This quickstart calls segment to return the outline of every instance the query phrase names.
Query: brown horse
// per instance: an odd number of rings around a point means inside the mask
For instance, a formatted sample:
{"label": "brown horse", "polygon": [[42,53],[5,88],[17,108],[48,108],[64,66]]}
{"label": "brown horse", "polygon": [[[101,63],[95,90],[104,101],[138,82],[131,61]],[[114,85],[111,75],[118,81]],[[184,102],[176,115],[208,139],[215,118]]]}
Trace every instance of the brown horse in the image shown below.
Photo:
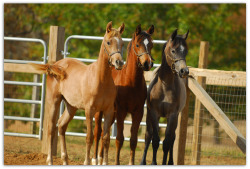
{"label": "brown horse", "polygon": [[[121,71],[112,70],[112,76],[114,80],[116,86],[118,90],[115,104],[117,123],[116,151],[116,157],[115,164],[118,165],[120,164],[119,160],[120,152],[124,139],[123,131],[124,127],[124,120],[128,112],[131,113],[132,119],[130,146],[131,150],[129,164],[134,165],[135,151],[137,144],[137,137],[139,126],[143,116],[144,109],[144,105],[147,94],[147,89],[143,73],[143,70],[149,71],[153,65],[151,53],[151,50],[153,46],[151,35],[154,33],[154,28],[153,24],[147,31],[141,31],[141,25],[138,25],[134,34],[132,40],[128,45],[128,54],[126,63],[124,67]],[[102,112],[95,115],[95,133],[94,131],[95,139],[95,144],[94,159],[92,159],[92,164],[96,164],[97,160],[98,142],[100,137],[101,131],[101,120]],[[101,164],[102,155],[102,147],[99,153],[99,164]]]}
{"label": "brown horse", "polygon": [[111,65],[117,69],[121,69],[123,65],[121,51],[123,44],[121,36],[124,30],[124,24],[117,30],[112,28],[112,21],[107,24],[106,32],[101,47],[98,60],[90,65],[86,65],[77,60],[67,58],[60,60],[54,64],[50,65],[34,65],[36,68],[48,73],[47,80],[47,86],[46,93],[48,100],[46,100],[46,104],[48,104],[48,112],[49,116],[48,129],[48,152],[47,163],[51,165],[53,163],[52,154],[52,147],[53,137],[55,134],[56,123],[57,123],[56,119],[59,107],[62,100],[66,103],[66,109],[58,121],[58,126],[61,145],[61,156],[64,165],[68,164],[68,157],[66,149],[65,134],[68,124],[73,118],[77,109],[85,109],[87,128],[85,165],[90,165],[90,150],[93,143],[92,121],[94,116],[97,111],[102,111],[104,115],[104,132],[103,136],[104,154],[104,164],[108,164],[108,151],[110,140],[110,129],[114,115],[114,104],[117,92],[112,76]]}
{"label": "brown horse", "polygon": [[186,101],[186,90],[185,83],[183,78],[188,75],[189,71],[186,65],[186,61],[185,59],[188,52],[186,41],[189,31],[185,34],[181,36],[177,34],[177,28],[172,34],[168,41],[164,44],[162,54],[162,61],[161,66],[154,70],[152,79],[148,89],[147,98],[147,115],[146,119],[147,129],[145,136],[145,147],[143,156],[141,164],[146,164],[146,157],[148,148],[152,139],[153,155],[153,159],[152,164],[157,165],[156,156],[159,145],[160,138],[158,134],[159,130],[159,125],[158,125],[160,117],[167,117],[167,127],[165,133],[165,138],[163,142],[163,147],[164,155],[162,164],[166,166],[167,157],[169,151],[169,159],[168,164],[173,166],[173,147],[175,139],[175,131],[177,126],[178,120],[178,115],[183,109],[185,105]]}

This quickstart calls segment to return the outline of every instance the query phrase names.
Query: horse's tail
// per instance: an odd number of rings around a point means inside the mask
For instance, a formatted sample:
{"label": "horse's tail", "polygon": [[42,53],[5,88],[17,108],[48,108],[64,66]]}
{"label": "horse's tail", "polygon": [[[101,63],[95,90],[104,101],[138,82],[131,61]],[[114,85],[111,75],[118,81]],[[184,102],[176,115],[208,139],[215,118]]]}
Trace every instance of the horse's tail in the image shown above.
{"label": "horse's tail", "polygon": [[40,64],[28,63],[31,65],[37,70],[39,70],[43,72],[43,73],[47,73],[49,75],[54,77],[59,80],[62,80],[66,78],[66,74],[65,70],[62,70],[64,69],[60,66],[52,64]]}

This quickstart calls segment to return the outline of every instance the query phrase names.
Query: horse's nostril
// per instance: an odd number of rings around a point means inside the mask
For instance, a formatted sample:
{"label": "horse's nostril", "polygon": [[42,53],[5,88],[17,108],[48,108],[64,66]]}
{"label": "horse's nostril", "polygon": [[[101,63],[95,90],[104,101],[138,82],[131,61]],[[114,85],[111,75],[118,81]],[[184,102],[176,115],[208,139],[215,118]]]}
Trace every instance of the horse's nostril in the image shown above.
{"label": "horse's nostril", "polygon": [[180,72],[182,75],[184,73],[184,69],[181,69]]}
{"label": "horse's nostril", "polygon": [[120,65],[123,66],[124,64],[124,62],[122,61],[120,61]]}
{"label": "horse's nostril", "polygon": [[117,63],[115,64],[119,64],[119,60],[114,61]]}
{"label": "horse's nostril", "polygon": [[145,62],[144,63],[144,67],[147,71],[149,67],[149,66],[147,61]]}
{"label": "horse's nostril", "polygon": [[155,63],[151,62],[151,69],[153,66],[154,64]]}

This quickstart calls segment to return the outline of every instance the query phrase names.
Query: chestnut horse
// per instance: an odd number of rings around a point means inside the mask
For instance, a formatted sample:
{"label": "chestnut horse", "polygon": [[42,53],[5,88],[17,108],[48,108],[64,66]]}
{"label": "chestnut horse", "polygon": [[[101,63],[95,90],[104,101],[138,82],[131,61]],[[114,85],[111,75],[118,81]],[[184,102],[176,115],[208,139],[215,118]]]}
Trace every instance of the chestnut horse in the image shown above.
{"label": "chestnut horse", "polygon": [[[134,34],[132,40],[128,45],[128,52],[127,59],[126,63],[121,71],[112,70],[112,76],[118,91],[115,103],[117,126],[116,149],[116,153],[115,164],[118,165],[120,164],[119,158],[124,139],[123,131],[124,127],[124,120],[128,112],[131,113],[132,119],[130,146],[131,150],[129,164],[134,165],[135,151],[137,144],[137,138],[139,126],[143,116],[144,109],[144,105],[147,94],[147,89],[143,73],[143,70],[147,71],[151,69],[153,65],[151,53],[151,50],[153,46],[151,35],[154,33],[154,28],[153,24],[147,31],[141,31],[141,25],[138,25]],[[95,116],[95,133],[94,131],[95,139],[95,146],[94,157],[92,160],[92,164],[96,164],[97,160],[98,142],[100,137],[101,131],[101,122],[102,112],[98,112]],[[98,157],[99,164],[101,164],[102,156],[102,145]]]}
{"label": "chestnut horse", "polygon": [[36,68],[44,71],[44,73],[48,73],[47,80],[46,99],[47,97],[46,103],[48,106],[49,121],[48,122],[48,152],[47,163],[51,166],[53,162],[52,155],[52,147],[53,137],[56,133],[55,130],[57,122],[56,119],[61,101],[64,100],[66,105],[66,109],[58,121],[58,126],[61,145],[61,156],[64,165],[68,164],[68,157],[66,149],[65,134],[68,124],[73,118],[77,109],[85,109],[87,128],[85,165],[90,165],[90,150],[93,143],[92,121],[94,116],[97,111],[102,111],[104,115],[104,132],[103,136],[104,154],[104,164],[108,164],[108,152],[110,140],[110,129],[114,115],[114,104],[117,92],[112,76],[111,65],[117,69],[121,69],[123,65],[123,62],[121,54],[123,43],[121,36],[124,30],[124,24],[121,25],[118,30],[112,28],[112,22],[109,22],[106,27],[106,31],[101,47],[98,60],[90,65],[86,65],[78,60],[68,58],[60,60],[50,66],[49,64],[43,65],[34,65]]}
{"label": "chestnut horse", "polygon": [[163,142],[163,149],[164,155],[162,164],[166,166],[167,157],[169,151],[169,159],[168,164],[173,166],[173,147],[175,139],[175,131],[177,126],[178,120],[178,115],[183,109],[185,105],[186,101],[186,88],[184,78],[188,75],[189,71],[186,65],[186,56],[188,52],[186,41],[189,31],[185,34],[181,36],[177,34],[177,28],[172,34],[168,41],[164,44],[162,54],[162,61],[161,66],[154,70],[152,79],[148,89],[147,96],[147,115],[146,119],[147,129],[145,136],[145,147],[143,156],[141,164],[146,164],[146,157],[148,148],[152,139],[153,155],[153,159],[152,164],[157,165],[156,156],[159,145],[160,138],[159,137],[159,117],[167,117],[167,127],[165,133],[165,138]]}

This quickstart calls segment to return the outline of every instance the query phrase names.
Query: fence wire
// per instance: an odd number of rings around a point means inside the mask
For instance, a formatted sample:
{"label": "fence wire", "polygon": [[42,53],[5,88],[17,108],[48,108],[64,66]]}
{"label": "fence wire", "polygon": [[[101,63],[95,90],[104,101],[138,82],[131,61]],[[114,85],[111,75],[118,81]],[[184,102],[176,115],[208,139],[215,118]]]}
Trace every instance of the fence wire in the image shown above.
{"label": "fence wire", "polygon": [[[194,164],[195,159],[192,154],[198,153],[200,155],[200,159],[198,162],[202,165],[246,165],[246,157],[237,146],[229,137],[214,118],[207,110],[203,105],[201,108],[200,113],[202,113],[202,125],[198,126],[202,130],[200,146],[202,151],[196,152],[192,149],[193,143],[193,137],[198,133],[194,133],[194,125],[195,97],[192,93],[190,97],[189,112],[189,119],[187,136],[185,164]],[[246,139],[246,87],[242,87],[245,83],[243,80],[241,85],[239,80],[236,87],[236,81],[231,81],[232,83],[227,86],[215,85],[206,85],[206,91],[210,96],[222,110],[243,135]],[[209,83],[216,84],[219,80],[222,85],[227,79],[209,78]],[[228,85],[228,79],[227,82]]]}

